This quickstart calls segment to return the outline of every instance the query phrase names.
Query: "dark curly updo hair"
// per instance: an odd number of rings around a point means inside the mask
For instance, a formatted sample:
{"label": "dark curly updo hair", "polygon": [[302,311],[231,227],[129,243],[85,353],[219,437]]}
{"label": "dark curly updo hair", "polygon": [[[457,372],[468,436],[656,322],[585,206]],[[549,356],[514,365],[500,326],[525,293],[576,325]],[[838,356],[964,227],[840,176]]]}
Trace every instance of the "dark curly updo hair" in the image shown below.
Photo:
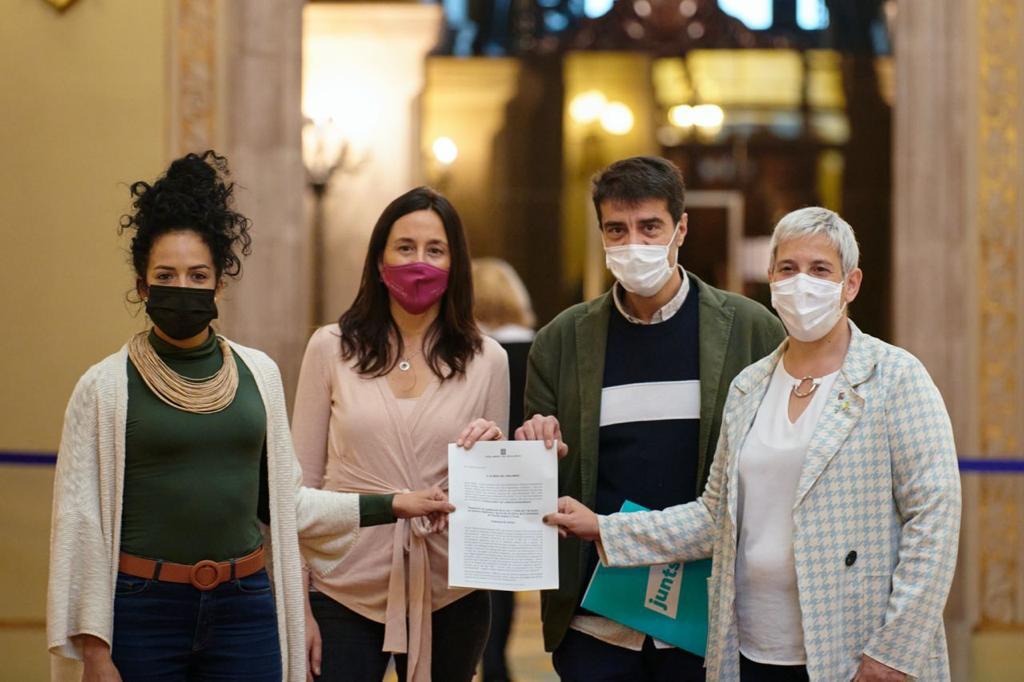
{"label": "dark curly updo hair", "polygon": [[247,256],[251,251],[250,220],[233,209],[233,183],[226,180],[230,174],[227,159],[211,149],[200,154],[190,153],[172,162],[167,171],[151,185],[143,181],[134,182],[130,187],[133,211],[122,216],[119,231],[134,230],[130,248],[132,265],[139,279],[144,283],[151,250],[157,238],[169,232],[194,231],[210,249],[218,280],[225,275],[235,278],[239,277],[241,270],[240,254]]}

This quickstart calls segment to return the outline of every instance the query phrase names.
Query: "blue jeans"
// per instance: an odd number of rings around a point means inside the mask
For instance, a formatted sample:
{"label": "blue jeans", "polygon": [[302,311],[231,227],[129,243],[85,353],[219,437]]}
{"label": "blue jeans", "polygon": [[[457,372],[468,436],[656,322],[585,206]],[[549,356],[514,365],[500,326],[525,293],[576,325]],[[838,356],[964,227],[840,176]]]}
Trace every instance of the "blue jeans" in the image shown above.
{"label": "blue jeans", "polygon": [[209,591],[201,591],[188,584],[177,584],[118,574],[114,607],[112,658],[124,682],[153,682],[216,681],[280,682],[282,673],[275,604],[268,575],[262,570],[247,577],[226,582]]}

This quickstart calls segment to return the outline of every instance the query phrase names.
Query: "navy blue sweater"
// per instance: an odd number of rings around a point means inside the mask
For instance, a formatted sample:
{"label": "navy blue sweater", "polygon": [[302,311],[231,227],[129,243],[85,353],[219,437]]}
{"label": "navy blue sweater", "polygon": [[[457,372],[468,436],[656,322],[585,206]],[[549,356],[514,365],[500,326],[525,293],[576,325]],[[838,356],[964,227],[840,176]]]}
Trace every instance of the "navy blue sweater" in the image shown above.
{"label": "navy blue sweater", "polygon": [[[601,514],[617,513],[626,499],[651,509],[659,509],[695,500],[698,476],[699,409],[700,404],[698,289],[692,286],[680,310],[667,321],[649,325],[631,323],[613,306],[609,323],[602,394],[595,512]],[[591,547],[587,575],[592,574],[597,562],[596,551]]]}

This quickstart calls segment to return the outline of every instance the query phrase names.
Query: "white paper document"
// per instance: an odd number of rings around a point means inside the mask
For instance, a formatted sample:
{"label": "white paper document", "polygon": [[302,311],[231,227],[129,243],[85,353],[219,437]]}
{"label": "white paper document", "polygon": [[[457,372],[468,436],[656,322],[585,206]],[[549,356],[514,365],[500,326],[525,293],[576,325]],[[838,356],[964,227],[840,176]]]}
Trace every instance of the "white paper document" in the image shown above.
{"label": "white paper document", "polygon": [[449,444],[449,498],[457,510],[449,516],[449,586],[516,591],[558,588],[558,528],[543,525],[542,517],[557,510],[557,446],[548,450],[542,441],[479,441],[468,451],[453,444]]}

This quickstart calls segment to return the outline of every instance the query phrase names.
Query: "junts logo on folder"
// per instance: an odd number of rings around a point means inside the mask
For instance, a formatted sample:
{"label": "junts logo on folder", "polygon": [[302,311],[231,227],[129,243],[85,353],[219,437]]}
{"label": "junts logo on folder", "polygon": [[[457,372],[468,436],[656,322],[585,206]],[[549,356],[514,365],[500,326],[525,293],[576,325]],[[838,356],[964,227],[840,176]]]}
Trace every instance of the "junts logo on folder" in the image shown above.
{"label": "junts logo on folder", "polygon": [[683,564],[674,563],[651,566],[649,570],[644,607],[673,619],[676,618],[681,589],[683,572]]}
{"label": "junts logo on folder", "polygon": [[[597,565],[581,605],[590,611],[700,656],[705,656],[707,645],[708,581],[711,571],[711,559],[705,559],[687,563],[677,562],[648,567],[610,568],[601,563]],[[626,500],[621,507],[621,512],[647,511],[639,505]]]}

